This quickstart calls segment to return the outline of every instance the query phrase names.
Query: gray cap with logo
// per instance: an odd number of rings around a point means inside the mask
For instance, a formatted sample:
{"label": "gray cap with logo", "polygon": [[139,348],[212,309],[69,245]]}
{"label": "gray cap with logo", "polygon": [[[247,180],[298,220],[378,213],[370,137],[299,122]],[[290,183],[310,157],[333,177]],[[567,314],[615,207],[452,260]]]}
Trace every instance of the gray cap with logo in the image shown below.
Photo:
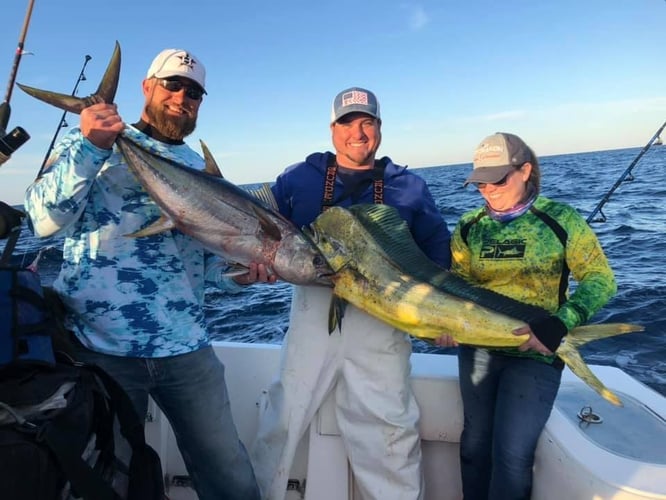
{"label": "gray cap with logo", "polygon": [[470,183],[496,183],[513,170],[527,162],[534,162],[534,157],[532,151],[521,138],[513,134],[498,132],[485,138],[475,149],[473,160],[473,171],[465,181],[464,186]]}
{"label": "gray cap with logo", "polygon": [[333,102],[331,116],[331,123],[335,122],[346,115],[354,112],[365,113],[381,121],[380,112],[380,107],[377,98],[371,91],[358,87],[352,87],[337,94]]}

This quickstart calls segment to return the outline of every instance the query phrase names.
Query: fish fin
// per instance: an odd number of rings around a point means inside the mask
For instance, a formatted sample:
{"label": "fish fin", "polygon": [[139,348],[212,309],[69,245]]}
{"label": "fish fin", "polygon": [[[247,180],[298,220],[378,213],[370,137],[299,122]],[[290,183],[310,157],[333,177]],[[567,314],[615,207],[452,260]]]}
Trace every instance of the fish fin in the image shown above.
{"label": "fish fin", "polygon": [[205,161],[205,167],[204,171],[209,174],[217,177],[224,178],[218,165],[209,149],[203,140],[200,140],[202,150]]}
{"label": "fish fin", "polygon": [[248,190],[248,193],[263,203],[268,207],[277,212],[279,212],[277,202],[274,196],[269,183],[263,183],[260,188],[253,190]]}
{"label": "fish fin", "polygon": [[228,264],[227,270],[221,275],[228,277],[232,277],[247,274],[249,270],[248,267],[238,263]]}
{"label": "fish fin", "polygon": [[580,378],[605,399],[616,406],[624,406],[619,397],[604,385],[592,371],[583,359],[578,349],[565,340],[558,348],[556,353],[569,368],[572,372]]}
{"label": "fish fin", "polygon": [[258,207],[252,206],[251,208],[258,220],[260,226],[263,232],[270,238],[276,241],[280,241],[282,239],[282,235],[280,230],[274,222],[258,209]]}
{"label": "fish fin", "polygon": [[333,294],[331,300],[329,308],[329,312],[328,325],[329,335],[337,328],[341,333],[342,320],[344,316],[347,304],[346,300]]}
{"label": "fish fin", "polygon": [[115,48],[108,66],[95,93],[85,98],[38,89],[17,83],[18,87],[29,95],[66,111],[78,114],[85,108],[98,103],[113,103],[117,89],[119,79],[121,60],[121,52],[119,43],[116,41]]}
{"label": "fish fin", "polygon": [[584,381],[605,399],[617,406],[622,406],[620,399],[602,383],[590,369],[581,356],[578,347],[591,341],[623,334],[644,331],[644,326],[625,323],[604,323],[600,324],[583,325],[573,328],[564,339],[556,351],[556,355],[570,368],[572,372]]}
{"label": "fish fin", "polygon": [[175,229],[175,225],[172,219],[164,215],[162,215],[157,221],[146,227],[130,234],[128,234],[125,236],[135,238],[155,235],[169,230]]}
{"label": "fish fin", "polygon": [[87,98],[83,98],[39,89],[18,83],[15,83],[19,88],[31,96],[37,99],[69,112],[77,114],[80,114],[83,109],[94,103],[95,102],[87,102]]}
{"label": "fish fin", "polygon": [[639,332],[644,331],[644,327],[640,325],[624,323],[603,323],[599,324],[592,324],[579,326],[572,329],[565,338],[568,344],[576,348],[591,341],[628,333]]}
{"label": "fish fin", "polygon": [[116,41],[113,53],[109,63],[100,83],[97,90],[94,95],[101,99],[101,102],[109,103],[113,103],[114,101],[118,85],[121,65],[121,50],[118,41]]}

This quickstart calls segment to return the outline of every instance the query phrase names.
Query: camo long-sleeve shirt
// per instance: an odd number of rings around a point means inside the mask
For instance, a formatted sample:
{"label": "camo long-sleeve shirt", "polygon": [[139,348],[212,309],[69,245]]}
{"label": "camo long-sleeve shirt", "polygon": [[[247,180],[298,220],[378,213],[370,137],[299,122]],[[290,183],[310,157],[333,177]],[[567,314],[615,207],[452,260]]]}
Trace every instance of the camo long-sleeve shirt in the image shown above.
{"label": "camo long-sleeve shirt", "polygon": [[[63,300],[68,310],[66,325],[87,348],[107,354],[138,357],[162,357],[194,351],[209,343],[203,308],[206,262],[213,270],[219,259],[205,252],[198,242],[176,230],[146,237],[134,238],[127,236],[160,218],[160,210],[131,173],[116,147],[111,150],[99,149],[83,137],[79,129],[74,129],[54,148],[50,164],[42,176],[27,189],[25,206],[36,236],[64,235],[63,266],[53,286]],[[129,126],[127,132],[132,140],[161,156],[195,168],[203,168],[203,159],[187,145],[170,145],[155,140]]]}
{"label": "camo long-sleeve shirt", "polygon": [[[485,208],[475,209],[463,215],[457,225],[452,238],[452,271],[471,282],[522,302],[542,307],[558,317],[569,330],[588,321],[592,315],[604,306],[616,292],[617,288],[613,272],[595,234],[583,218],[570,206],[539,196],[530,211],[509,222],[499,222],[485,215]],[[577,284],[573,293],[568,295],[568,270]],[[502,349],[505,353],[518,354],[518,349]],[[550,218],[557,223],[551,227],[545,222]],[[565,230],[558,235],[553,227]]]}

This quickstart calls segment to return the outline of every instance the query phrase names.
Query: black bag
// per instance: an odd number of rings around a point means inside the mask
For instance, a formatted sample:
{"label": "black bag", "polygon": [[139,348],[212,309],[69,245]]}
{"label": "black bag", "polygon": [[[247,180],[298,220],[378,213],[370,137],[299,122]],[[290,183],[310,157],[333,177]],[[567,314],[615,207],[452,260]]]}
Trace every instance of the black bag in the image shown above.
{"label": "black bag", "polygon": [[18,268],[11,266],[0,266],[0,367],[26,363],[30,365],[41,364],[48,366],[53,366],[55,362],[51,334],[53,325],[47,307],[39,275],[31,270]]}
{"label": "black bag", "polygon": [[[59,355],[54,367],[23,367],[12,369],[9,377],[5,368],[0,373],[0,480],[3,498],[15,500],[44,500],[70,498],[82,498],[88,500],[164,500],[164,490],[160,459],[154,450],[145,442],[143,425],[125,392],[110,376],[97,366],[77,363]],[[132,456],[128,471],[116,458],[114,451],[114,418],[117,414],[121,431],[132,447]]]}
{"label": "black bag", "polygon": [[[145,441],[143,424],[125,391],[100,367],[75,362],[59,350],[67,344],[56,294],[41,286],[40,277],[36,272],[10,265],[8,258],[16,238],[15,233],[0,259],[0,497],[12,500],[64,500],[74,498],[89,500],[164,500],[164,486],[159,456]],[[129,469],[116,458],[114,447],[114,422],[116,415],[120,424],[121,432],[130,444],[132,453]],[[60,346],[57,356],[53,344]]]}

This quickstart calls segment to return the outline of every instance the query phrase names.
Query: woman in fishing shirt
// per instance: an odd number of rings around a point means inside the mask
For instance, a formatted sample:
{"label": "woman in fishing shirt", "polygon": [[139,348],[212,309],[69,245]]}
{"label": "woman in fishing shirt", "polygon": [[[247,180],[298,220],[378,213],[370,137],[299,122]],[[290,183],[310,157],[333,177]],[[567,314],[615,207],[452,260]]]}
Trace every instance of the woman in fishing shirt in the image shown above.
{"label": "woman in fishing shirt", "polygon": [[[537,441],[551,412],[560,383],[563,362],[553,354],[569,330],[588,321],[617,292],[614,275],[595,234],[574,208],[541,196],[539,162],[533,151],[515,134],[497,133],[484,139],[474,152],[473,171],[464,184],[475,184],[485,202],[484,206],[465,213],[457,225],[452,238],[452,272],[477,285],[546,310],[551,314],[513,331],[517,335],[529,334],[529,339],[518,348],[479,348],[459,346],[459,373],[464,412],[464,423],[460,455],[464,500],[530,499],[532,484],[532,469]],[[578,285],[572,295],[568,293],[569,273]]]}

